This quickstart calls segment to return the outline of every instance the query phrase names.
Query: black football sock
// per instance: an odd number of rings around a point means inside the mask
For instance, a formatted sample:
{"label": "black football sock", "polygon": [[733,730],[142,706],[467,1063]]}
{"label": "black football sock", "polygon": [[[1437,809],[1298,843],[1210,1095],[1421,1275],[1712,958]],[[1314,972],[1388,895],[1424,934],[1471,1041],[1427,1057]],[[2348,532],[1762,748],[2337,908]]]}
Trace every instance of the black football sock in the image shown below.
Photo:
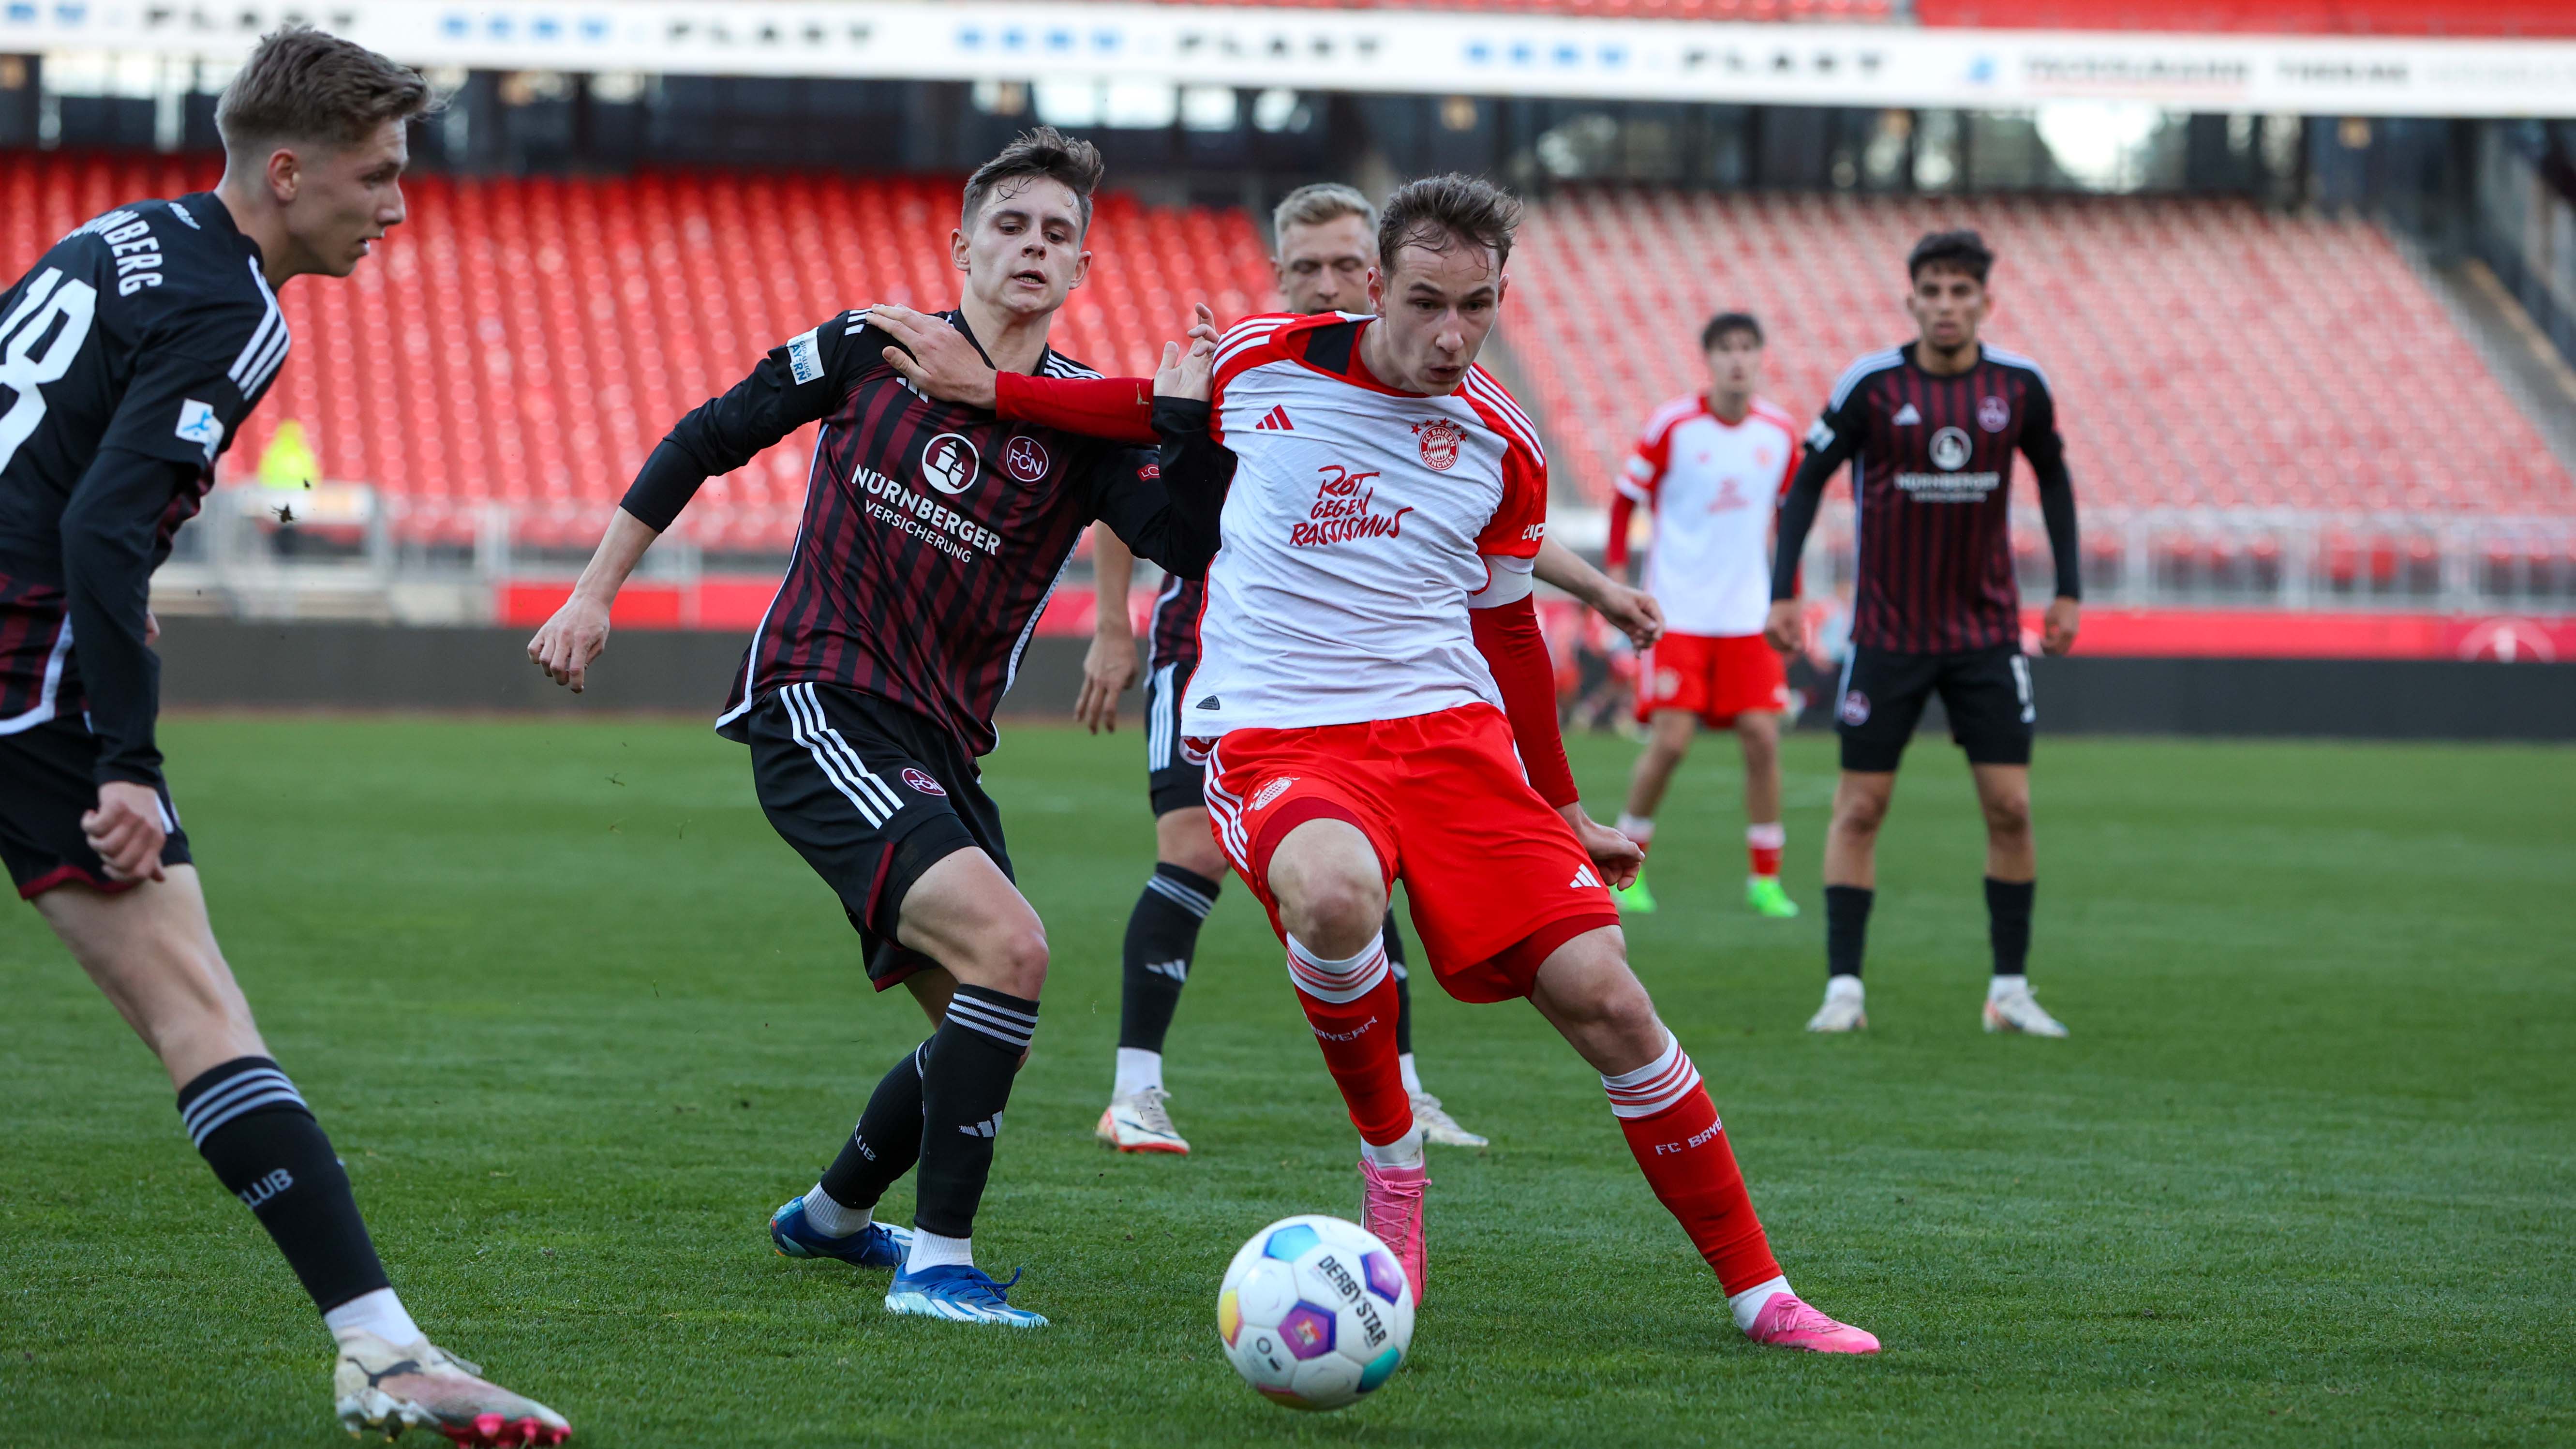
{"label": "black football sock", "polygon": [[1987,877],[1983,884],[1989,913],[1994,975],[2024,975],[2030,939],[2036,881],[2009,882]]}
{"label": "black football sock", "polygon": [[1397,989],[1398,1007],[1395,1040],[1399,1056],[1410,1055],[1412,1051],[1412,1012],[1409,983],[1401,937],[1391,905],[1382,926],[1382,938]]}
{"label": "black football sock", "polygon": [[943,1238],[968,1238],[990,1170],[995,1145],[1019,1061],[1030,1045],[1040,1003],[972,985],[959,985],[935,1034],[923,1070],[923,1112],[915,1226]]}
{"label": "black football sock", "polygon": [[1861,975],[1868,921],[1874,899],[1874,888],[1827,885],[1824,890],[1827,921],[1827,947],[1829,976],[1847,975],[1857,978]]}
{"label": "black football sock", "polygon": [[928,1039],[902,1057],[877,1085],[851,1134],[818,1182],[828,1197],[847,1209],[873,1208],[887,1189],[916,1163],[920,1155],[924,1109],[923,1067],[934,1039]]}
{"label": "black football sock", "polygon": [[390,1284],[356,1206],[349,1181],[325,1134],[294,1087],[271,1058],[247,1055],[213,1067],[191,1080],[177,1095],[184,1126],[223,1186],[248,1206],[275,1242],[319,1310],[326,1312]]}
{"label": "black football sock", "polygon": [[1158,863],[1132,910],[1124,940],[1120,1047],[1161,1053],[1193,959],[1201,926],[1222,884],[1171,863]]}

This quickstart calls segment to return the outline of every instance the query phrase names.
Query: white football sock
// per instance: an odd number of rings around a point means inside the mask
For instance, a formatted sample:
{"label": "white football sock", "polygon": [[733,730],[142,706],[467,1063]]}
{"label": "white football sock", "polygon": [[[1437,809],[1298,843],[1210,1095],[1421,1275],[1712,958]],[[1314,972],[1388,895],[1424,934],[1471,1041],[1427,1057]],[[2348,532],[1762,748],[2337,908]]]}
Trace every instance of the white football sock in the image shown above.
{"label": "white football sock", "polygon": [[1784,821],[1747,825],[1746,838],[1749,846],[1768,849],[1780,849],[1785,847],[1786,834]]}
{"label": "white football sock", "polygon": [[1617,819],[1616,828],[1633,842],[1644,845],[1650,842],[1654,833],[1655,821],[1651,816],[1637,816],[1623,812]]}
{"label": "white football sock", "polygon": [[1423,1089],[1418,1073],[1414,1053],[1406,1052],[1399,1055],[1399,1064],[1402,1082],[1408,1094],[1421,1094]]}
{"label": "white football sock", "polygon": [[1863,998],[1864,992],[1861,978],[1857,975],[1835,974],[1828,978],[1827,1000],[1832,1001],[1848,998],[1856,1000]]}
{"label": "white football sock", "polygon": [[1999,975],[1991,976],[1989,988],[1989,1000],[1998,1000],[2007,995],[2028,990],[2028,983],[2026,974]]}
{"label": "white football sock", "polygon": [[1116,1053],[1116,1073],[1114,1095],[1124,1097],[1148,1090],[1158,1090],[1163,1087],[1162,1068],[1162,1054],[1156,1051],[1119,1047]]}
{"label": "white football sock", "polygon": [[1419,1168],[1425,1165],[1424,1137],[1418,1126],[1397,1141],[1382,1147],[1362,1142],[1362,1156],[1374,1166],[1385,1168]]}
{"label": "white football sock", "polygon": [[1762,1309],[1774,1296],[1791,1292],[1790,1285],[1784,1275],[1729,1297],[1728,1302],[1734,1320],[1740,1331],[1749,1332]]}
{"label": "white football sock", "polygon": [[424,1341],[425,1336],[407,1312],[392,1289],[388,1287],[370,1291],[325,1313],[324,1319],[336,1342],[345,1344],[352,1335],[360,1332],[369,1333],[393,1345],[407,1346]]}
{"label": "white football sock", "polygon": [[972,1266],[974,1262],[970,1238],[950,1238],[926,1231],[916,1226],[903,1272],[911,1275],[931,1267],[950,1265]]}
{"label": "white football sock", "polygon": [[872,1220],[872,1207],[849,1208],[832,1199],[819,1182],[802,1199],[807,1222],[824,1236],[835,1238],[847,1237],[867,1227]]}

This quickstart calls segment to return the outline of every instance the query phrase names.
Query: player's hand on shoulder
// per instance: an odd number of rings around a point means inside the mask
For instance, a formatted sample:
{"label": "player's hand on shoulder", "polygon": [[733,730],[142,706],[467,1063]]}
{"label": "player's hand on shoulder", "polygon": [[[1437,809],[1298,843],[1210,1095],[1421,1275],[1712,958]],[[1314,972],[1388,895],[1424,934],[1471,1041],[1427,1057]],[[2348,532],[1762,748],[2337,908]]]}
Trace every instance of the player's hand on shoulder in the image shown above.
{"label": "player's hand on shoulder", "polygon": [[901,344],[881,349],[883,359],[923,393],[943,401],[988,409],[996,406],[995,369],[958,330],[943,319],[900,306],[880,305],[869,308],[868,322]]}
{"label": "player's hand on shoulder", "polygon": [[99,855],[111,878],[119,881],[160,880],[165,878],[160,858],[167,836],[157,793],[151,786],[127,781],[110,781],[99,786],[97,807],[82,816],[82,828],[90,848]]}
{"label": "player's hand on shoulder", "polygon": [[2050,656],[2064,656],[2073,648],[2080,626],[2080,604],[2076,599],[2058,596],[2052,600],[2044,614],[2042,642],[2043,653]]}
{"label": "player's hand on shoulder", "polygon": [[585,689],[587,668],[603,652],[611,628],[609,607],[577,591],[534,635],[526,649],[529,657],[549,678],[579,694]]}
{"label": "player's hand on shoulder", "polygon": [[1154,381],[1155,396],[1208,402],[1212,397],[1212,347],[1203,342],[1193,341],[1185,353],[1179,343],[1167,342]]}
{"label": "player's hand on shoulder", "polygon": [[1658,603],[1651,594],[1614,580],[1603,593],[1595,607],[1605,620],[1629,638],[1634,647],[1641,649],[1649,647],[1659,639],[1666,626]]}
{"label": "player's hand on shoulder", "polygon": [[1797,600],[1778,600],[1771,604],[1763,632],[1766,639],[1775,650],[1784,655],[1794,656],[1803,645],[1803,619],[1801,606]]}
{"label": "player's hand on shoulder", "polygon": [[1642,868],[1643,851],[1623,832],[1592,820],[1578,803],[1561,808],[1561,812],[1575,832],[1579,843],[1596,865],[1603,880],[1613,889],[1624,889],[1633,883]]}
{"label": "player's hand on shoulder", "polygon": [[1075,708],[1075,718],[1094,734],[1117,729],[1118,697],[1134,684],[1140,673],[1132,632],[1112,626],[1096,630],[1085,657],[1082,681]]}

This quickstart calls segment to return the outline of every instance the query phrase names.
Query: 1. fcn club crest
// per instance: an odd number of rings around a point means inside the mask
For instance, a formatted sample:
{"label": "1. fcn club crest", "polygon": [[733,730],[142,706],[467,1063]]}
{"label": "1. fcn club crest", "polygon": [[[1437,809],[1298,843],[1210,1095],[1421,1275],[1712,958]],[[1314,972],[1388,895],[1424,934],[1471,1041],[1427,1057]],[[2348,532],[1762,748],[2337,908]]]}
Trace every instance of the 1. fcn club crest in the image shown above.
{"label": "1. fcn club crest", "polygon": [[1465,432],[1461,425],[1447,418],[1431,418],[1413,424],[1423,464],[1436,471],[1447,471],[1456,464]]}

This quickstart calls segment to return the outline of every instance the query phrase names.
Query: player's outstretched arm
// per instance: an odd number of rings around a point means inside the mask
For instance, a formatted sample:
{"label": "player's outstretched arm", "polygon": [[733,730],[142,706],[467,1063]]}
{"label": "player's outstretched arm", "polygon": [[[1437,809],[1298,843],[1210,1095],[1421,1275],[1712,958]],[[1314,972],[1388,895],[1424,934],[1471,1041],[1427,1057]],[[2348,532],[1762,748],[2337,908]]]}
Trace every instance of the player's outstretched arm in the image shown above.
{"label": "player's outstretched arm", "polygon": [[566,601],[528,643],[528,656],[549,678],[579,694],[585,689],[587,669],[604,650],[611,628],[612,601],[659,533],[622,507],[615,514],[600,543]]}
{"label": "player's outstretched arm", "polygon": [[1542,541],[1534,564],[1537,579],[1563,591],[1597,612],[1641,649],[1651,646],[1663,632],[1664,622],[1658,602],[1649,594],[1610,577],[1565,546],[1552,539]]}
{"label": "player's outstretched arm", "polygon": [[1116,729],[1119,697],[1136,682],[1140,669],[1128,606],[1135,556],[1110,528],[1096,526],[1093,533],[1096,606],[1095,629],[1083,663],[1083,681],[1075,706],[1075,718],[1095,734]]}

